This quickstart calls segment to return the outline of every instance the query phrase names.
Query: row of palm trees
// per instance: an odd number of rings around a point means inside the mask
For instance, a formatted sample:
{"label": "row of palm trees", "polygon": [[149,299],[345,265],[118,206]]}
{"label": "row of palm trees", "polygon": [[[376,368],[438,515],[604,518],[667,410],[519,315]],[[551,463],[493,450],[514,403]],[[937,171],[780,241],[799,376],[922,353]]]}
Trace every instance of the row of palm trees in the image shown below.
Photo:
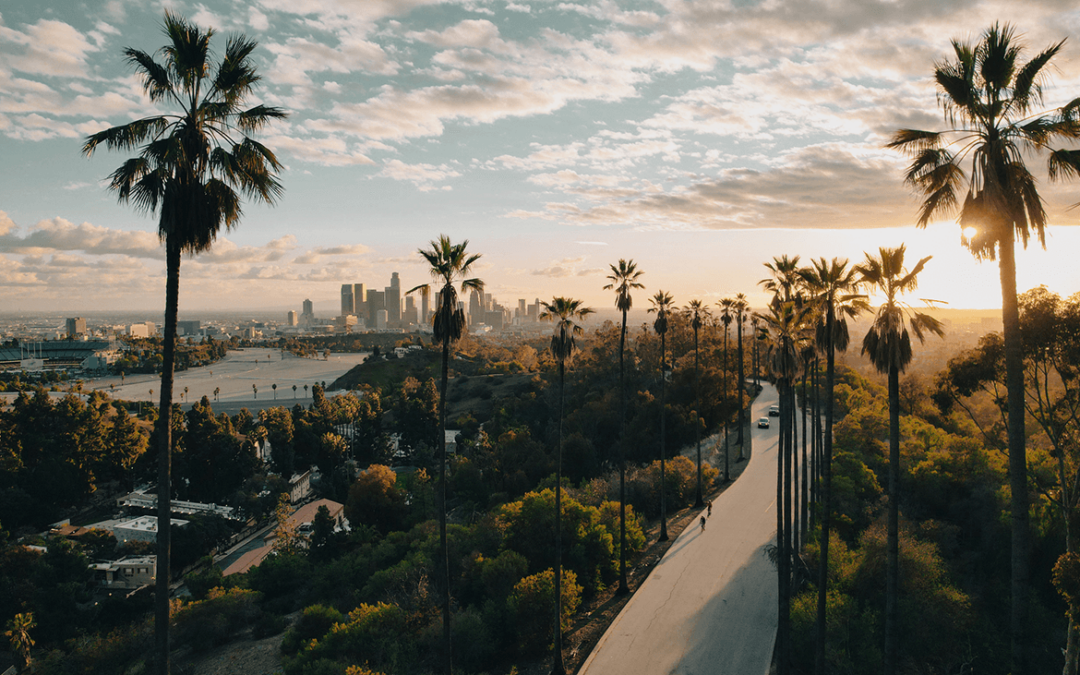
{"label": "row of palm trees", "polygon": [[[851,266],[846,259],[820,260],[801,268],[798,257],[783,256],[765,265],[772,275],[759,283],[774,296],[768,308],[757,316],[771,337],[769,368],[776,382],[780,406],[779,457],[777,472],[777,550],[779,603],[778,652],[779,673],[789,670],[790,602],[794,574],[792,564],[809,528],[809,501],[822,500],[819,547],[818,608],[815,642],[816,670],[823,674],[826,631],[828,568],[828,543],[830,534],[833,401],[836,351],[845,351],[849,342],[847,321],[870,308],[864,289],[884,298],[861,347],[878,371],[888,376],[890,424],[889,449],[885,631],[885,673],[895,674],[898,650],[899,440],[899,375],[912,360],[912,335],[921,341],[929,334],[942,335],[941,323],[927,314],[916,311],[901,298],[916,289],[918,276],[930,258],[920,259],[910,271],[905,268],[905,246],[879,249],[877,257],[867,254],[862,264]],[[822,444],[814,432],[814,454],[807,458],[806,376],[816,352],[826,356],[825,431]],[[797,460],[797,432],[795,382],[803,377],[803,454],[801,462]]]}
{"label": "row of palm trees", "polygon": [[[1051,148],[1051,142],[1080,140],[1080,98],[1051,111],[1040,111],[1044,72],[1065,41],[1050,46],[1025,63],[1021,60],[1022,48],[1012,26],[994,24],[975,44],[953,41],[954,59],[937,63],[934,73],[947,127],[944,131],[899,130],[888,145],[912,155],[905,181],[925,198],[917,224],[924,227],[936,216],[958,213],[967,245],[978,258],[998,259],[1001,274],[1008,399],[1008,432],[1012,533],[1011,635],[1013,675],[1024,673],[1024,637],[1027,613],[1029,538],[1023,372],[1015,275],[1015,240],[1026,246],[1033,233],[1045,247],[1046,214],[1035,181],[1024,160],[1046,152],[1051,180],[1080,177],[1080,150]],[[257,44],[240,34],[229,39],[220,60],[212,64],[210,46],[213,34],[166,10],[163,25],[167,41],[157,60],[151,53],[127,47],[123,52],[152,103],[176,112],[157,114],[95,133],[84,140],[83,153],[91,156],[99,147],[136,153],[111,174],[109,186],[121,202],[158,217],[158,234],[165,246],[167,273],[160,410],[171,410],[181,255],[208,251],[221,229],[236,227],[242,215],[241,195],[272,205],[284,192],[277,173],[283,168],[273,152],[252,136],[286,114],[285,110],[248,101],[260,79],[251,57]],[[154,431],[159,465],[159,525],[155,604],[155,673],[169,673],[169,630],[171,431],[168,416],[161,416]],[[442,394],[445,399],[448,344],[465,324],[456,307],[453,281],[477,259],[465,255],[465,246],[441,240],[433,249],[432,274],[442,286],[435,319],[437,339],[443,342]],[[828,500],[828,447],[831,442],[831,356],[837,345],[836,297],[827,283],[816,292],[828,300],[822,317],[827,365],[826,423],[823,473]],[[622,260],[608,278],[623,316],[620,338],[620,383],[624,383],[626,315],[641,272]],[[781,295],[771,330],[790,330],[802,312]],[[772,357],[773,365],[786,369],[799,363],[794,354]],[[619,591],[627,592],[625,554],[621,553]],[[444,630],[449,644],[449,588],[445,588]],[[463,278],[463,289],[483,286],[478,280]],[[620,469],[620,501],[625,502],[625,477]],[[893,343],[885,339],[881,354],[893,354]],[[625,551],[625,525],[620,526],[620,550]],[[623,392],[621,427],[625,430],[625,396]],[[777,260],[775,273],[790,273]],[[445,561],[445,522],[440,529]],[[695,311],[695,344],[700,313]],[[903,356],[903,342],[895,346]]]}

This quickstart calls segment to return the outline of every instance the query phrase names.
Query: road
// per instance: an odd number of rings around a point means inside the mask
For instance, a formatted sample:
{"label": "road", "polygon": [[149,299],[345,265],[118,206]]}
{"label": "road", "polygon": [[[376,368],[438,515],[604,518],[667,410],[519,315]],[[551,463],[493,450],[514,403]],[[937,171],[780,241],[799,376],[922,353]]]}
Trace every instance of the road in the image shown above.
{"label": "road", "polygon": [[756,423],[778,399],[775,387],[767,384],[752,406],[751,460],[739,479],[715,500],[704,531],[696,523],[686,528],[613,622],[580,669],[579,675],[622,675],[628,672],[654,675],[765,675],[769,672],[777,625],[777,588],[775,568],[765,555],[765,548],[774,541],[776,528],[777,417],[769,429],[758,429]]}

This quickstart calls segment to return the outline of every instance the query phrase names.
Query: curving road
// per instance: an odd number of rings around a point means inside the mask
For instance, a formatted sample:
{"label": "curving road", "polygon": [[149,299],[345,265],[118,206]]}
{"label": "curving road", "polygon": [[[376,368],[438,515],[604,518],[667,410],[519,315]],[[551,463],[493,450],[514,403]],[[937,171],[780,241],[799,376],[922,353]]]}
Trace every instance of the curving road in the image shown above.
{"label": "curving road", "polygon": [[752,447],[750,463],[739,478],[713,502],[713,512],[704,531],[696,523],[686,528],[620,613],[579,670],[580,675],[622,675],[629,672],[656,675],[766,675],[770,668],[777,624],[777,593],[776,571],[765,555],[765,548],[775,540],[776,507],[777,417],[769,429],[757,429],[757,422],[778,399],[775,387],[766,384],[751,408]]}

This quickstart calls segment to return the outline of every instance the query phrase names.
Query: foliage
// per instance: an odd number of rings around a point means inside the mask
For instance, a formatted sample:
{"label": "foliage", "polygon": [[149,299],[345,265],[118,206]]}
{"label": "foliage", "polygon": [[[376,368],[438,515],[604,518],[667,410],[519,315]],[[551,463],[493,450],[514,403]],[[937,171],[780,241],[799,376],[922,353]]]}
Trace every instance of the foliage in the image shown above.
{"label": "foliage", "polygon": [[286,659],[285,675],[290,675],[310,672],[309,667],[322,661],[344,664],[362,663],[369,667],[390,672],[398,672],[407,669],[415,658],[415,649],[410,643],[415,633],[411,628],[406,613],[399,607],[384,602],[373,605],[363,604],[351,611],[343,621],[334,623],[326,634],[302,647],[296,657]]}
{"label": "foliage", "polygon": [[205,599],[188,603],[173,613],[172,619],[175,627],[174,640],[176,646],[186,646],[198,651],[204,651],[229,641],[235,637],[237,633],[247,628],[261,613],[257,603],[262,595],[255,591],[238,588],[223,589],[217,588],[211,590]]}
{"label": "foliage", "polygon": [[371,525],[383,534],[400,528],[406,516],[405,491],[397,487],[397,475],[387,466],[373,464],[359,474],[354,483],[349,487],[348,496],[345,506],[345,515],[350,523]]}
{"label": "foliage", "polygon": [[[550,647],[553,635],[552,617],[555,613],[555,573],[553,569],[548,569],[541,572],[521,579],[515,586],[507,601],[509,606],[521,649],[528,654]],[[581,600],[582,587],[577,584],[577,576],[572,570],[563,569],[561,625],[564,631],[569,628],[571,618],[576,612]]]}

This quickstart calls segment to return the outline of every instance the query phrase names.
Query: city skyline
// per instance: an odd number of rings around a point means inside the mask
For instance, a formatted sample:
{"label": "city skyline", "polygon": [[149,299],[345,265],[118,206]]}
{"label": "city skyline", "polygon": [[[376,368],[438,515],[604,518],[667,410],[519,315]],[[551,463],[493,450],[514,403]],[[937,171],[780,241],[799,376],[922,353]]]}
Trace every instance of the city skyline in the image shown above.
{"label": "city skyline", "polygon": [[[297,9],[274,0],[151,3],[110,0],[100,10],[49,2],[6,7],[0,15],[0,200],[0,291],[4,310],[71,312],[125,308],[159,312],[164,298],[164,255],[153,218],[117,204],[102,182],[128,156],[104,151],[87,160],[79,152],[86,134],[156,112],[123,62],[124,46],[153,52],[164,43],[160,28],[164,5],[217,33],[214,44],[220,51],[228,35],[241,31],[260,43],[254,57],[263,77],[254,99],[289,110],[291,117],[259,137],[283,158],[285,195],[274,209],[248,203],[238,228],[222,235],[209,253],[183,261],[180,312],[298,309],[306,297],[328,312],[336,287],[401,271],[406,289],[429,280],[417,251],[443,232],[483,256],[476,273],[504,303],[566,295],[603,309],[614,301],[603,287],[609,264],[631,257],[645,273],[635,307],[662,288],[679,304],[745,293],[756,307],[766,300],[756,282],[768,275],[761,264],[783,254],[861,260],[863,252],[906,243],[911,258],[934,255],[920,279],[920,295],[960,308],[988,308],[1000,303],[997,265],[977,262],[960,244],[959,226],[949,220],[916,230],[917,202],[901,180],[907,159],[882,147],[897,127],[943,128],[930,73],[955,38],[975,37],[994,20],[1015,22],[1031,54],[1077,32],[1080,16],[1046,1],[1004,6],[982,1],[956,6],[910,1],[871,6],[852,0],[821,7],[795,2],[718,6],[692,2],[515,3],[478,0],[360,3],[314,0]],[[1050,225],[1046,253],[1033,246],[1018,255],[1018,285],[1022,291],[1042,283],[1066,296],[1080,289],[1080,276],[1068,253],[1080,247],[1079,183],[1043,184]],[[1068,41],[1046,90],[1047,108],[1080,95],[1080,43]]]}

